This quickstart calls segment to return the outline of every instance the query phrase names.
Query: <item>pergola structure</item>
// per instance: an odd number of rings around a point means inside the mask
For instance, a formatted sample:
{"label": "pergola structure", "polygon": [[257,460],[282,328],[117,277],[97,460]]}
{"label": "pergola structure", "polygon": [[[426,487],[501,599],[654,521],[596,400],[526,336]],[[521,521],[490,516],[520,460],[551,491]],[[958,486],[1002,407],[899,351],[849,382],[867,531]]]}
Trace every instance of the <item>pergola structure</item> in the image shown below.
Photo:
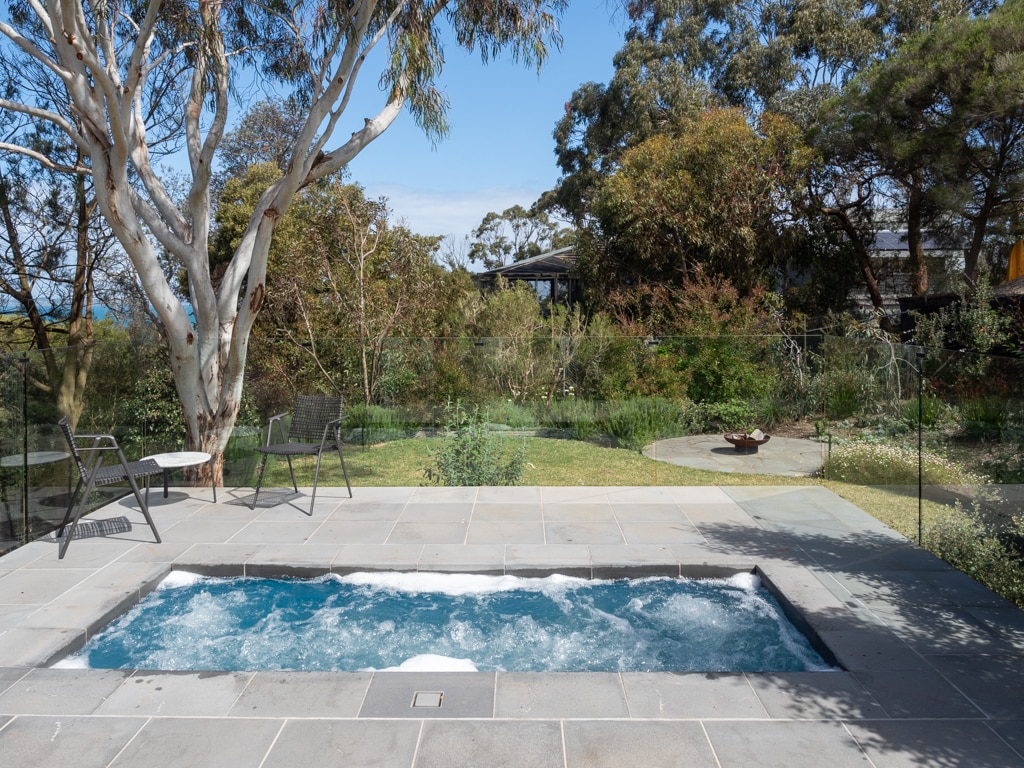
{"label": "pergola structure", "polygon": [[576,255],[572,246],[555,250],[480,273],[476,279],[482,290],[493,290],[499,276],[510,282],[528,282],[542,302],[558,303],[568,305],[581,301],[581,283],[575,272]]}

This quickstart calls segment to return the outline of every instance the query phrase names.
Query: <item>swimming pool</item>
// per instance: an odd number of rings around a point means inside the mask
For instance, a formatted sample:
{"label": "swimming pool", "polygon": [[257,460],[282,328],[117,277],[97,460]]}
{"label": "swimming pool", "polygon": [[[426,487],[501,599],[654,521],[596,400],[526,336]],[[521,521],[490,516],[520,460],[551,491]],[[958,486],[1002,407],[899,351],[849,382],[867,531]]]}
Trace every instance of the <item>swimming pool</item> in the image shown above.
{"label": "swimming pool", "polygon": [[830,669],[753,573],[715,580],[656,577],[640,579],[590,580],[556,575],[545,578],[419,573],[359,573],[346,576],[327,575],[312,579],[217,578],[173,571],[155,590],[59,666],[165,670],[371,670],[418,669],[526,671],[789,671]]}

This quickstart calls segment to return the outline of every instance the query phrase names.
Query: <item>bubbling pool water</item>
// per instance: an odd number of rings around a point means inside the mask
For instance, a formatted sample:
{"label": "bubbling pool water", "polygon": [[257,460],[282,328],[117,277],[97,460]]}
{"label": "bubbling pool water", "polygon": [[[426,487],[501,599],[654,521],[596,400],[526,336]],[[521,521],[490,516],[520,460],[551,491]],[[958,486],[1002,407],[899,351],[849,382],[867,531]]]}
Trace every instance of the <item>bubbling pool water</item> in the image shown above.
{"label": "bubbling pool water", "polygon": [[175,571],[137,605],[59,666],[162,670],[337,670],[423,669],[529,671],[769,671],[822,670],[829,668],[752,573],[717,581],[669,578],[586,580],[558,575],[540,579],[457,574],[359,573],[346,576],[327,575],[313,579],[211,578]]}

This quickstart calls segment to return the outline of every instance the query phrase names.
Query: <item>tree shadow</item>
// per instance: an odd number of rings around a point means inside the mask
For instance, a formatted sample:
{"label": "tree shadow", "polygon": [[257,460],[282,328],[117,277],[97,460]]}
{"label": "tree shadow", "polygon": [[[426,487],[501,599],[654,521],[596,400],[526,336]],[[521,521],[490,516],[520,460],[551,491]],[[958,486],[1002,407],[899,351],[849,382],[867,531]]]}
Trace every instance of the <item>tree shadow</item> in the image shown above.
{"label": "tree shadow", "polygon": [[1024,625],[1024,612],[908,540],[882,526],[864,531],[823,510],[785,511],[785,496],[779,495],[779,515],[773,519],[753,511],[757,525],[734,522],[695,522],[709,552],[749,558],[782,590],[782,603],[795,610],[811,637],[823,642],[845,671],[830,673],[793,673],[747,676],[773,718],[841,720],[877,766],[973,766],[993,768],[1024,764]]}

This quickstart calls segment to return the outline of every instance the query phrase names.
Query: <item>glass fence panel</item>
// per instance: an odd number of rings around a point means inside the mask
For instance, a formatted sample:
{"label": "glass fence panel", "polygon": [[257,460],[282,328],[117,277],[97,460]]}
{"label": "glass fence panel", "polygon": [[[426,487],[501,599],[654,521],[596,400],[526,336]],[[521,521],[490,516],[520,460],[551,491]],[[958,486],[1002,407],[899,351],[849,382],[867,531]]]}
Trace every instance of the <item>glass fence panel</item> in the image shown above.
{"label": "glass fence panel", "polygon": [[28,516],[27,496],[30,467],[28,463],[25,401],[26,365],[24,358],[5,354],[0,360],[0,452],[0,553],[25,543],[28,537]]}
{"label": "glass fence panel", "polygon": [[[453,483],[441,470],[463,455],[486,455],[488,475],[459,474],[463,482],[498,478],[530,485],[686,485],[782,482],[822,482],[911,538],[924,537],[952,513],[974,514],[1008,543],[1019,535],[1024,446],[1024,371],[1020,360],[887,343],[883,341],[803,333],[799,335],[640,338],[581,334],[508,338],[387,339],[363,346],[356,339],[325,339],[318,343],[316,366],[289,357],[291,373],[271,362],[270,340],[253,339],[243,407],[223,457],[223,484],[243,500],[255,483],[259,445],[269,416],[289,410],[297,393],[328,392],[344,395],[348,411],[342,433],[350,476],[355,486]],[[51,531],[60,521],[77,477],[57,428],[58,410],[54,389],[34,387],[65,364],[68,351],[5,358],[0,383],[3,392],[0,536],[8,547]],[[113,342],[92,348],[86,388],[78,397],[77,432],[114,434],[130,459],[185,448],[184,421],[161,347]],[[320,485],[344,485],[338,462],[326,462]],[[286,462],[270,468],[266,484],[289,485]],[[171,486],[192,486],[200,475],[192,469],[172,473]],[[737,434],[768,438],[741,451],[725,436]],[[94,496],[91,509],[128,489],[120,486]],[[297,464],[299,484],[313,482],[311,462]],[[790,467],[796,450],[806,454],[807,466]]]}

